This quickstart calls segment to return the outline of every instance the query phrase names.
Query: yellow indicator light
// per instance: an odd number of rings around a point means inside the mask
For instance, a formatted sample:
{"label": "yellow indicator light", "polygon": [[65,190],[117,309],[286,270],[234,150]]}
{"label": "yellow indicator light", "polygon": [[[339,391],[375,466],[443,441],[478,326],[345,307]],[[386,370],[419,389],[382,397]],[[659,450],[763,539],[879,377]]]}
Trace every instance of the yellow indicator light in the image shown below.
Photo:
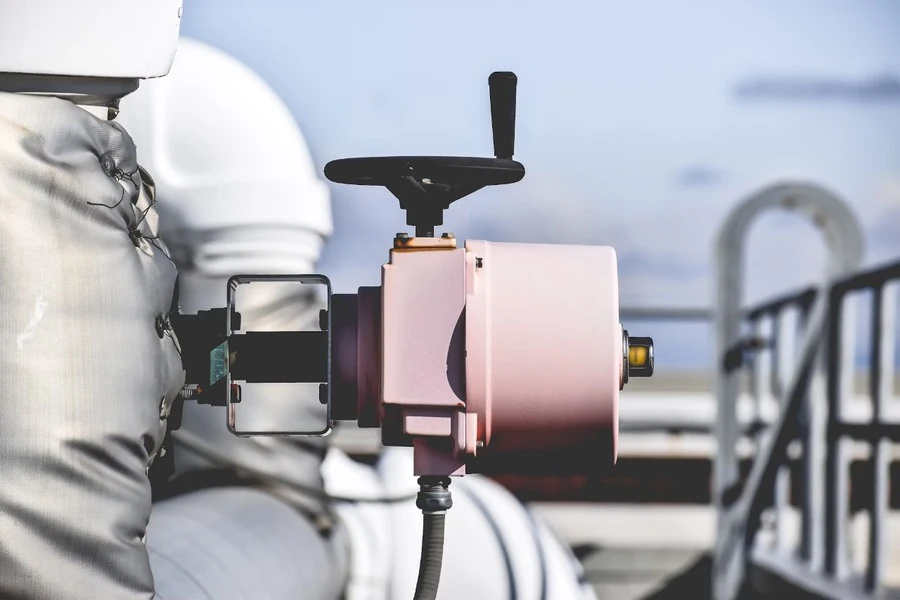
{"label": "yellow indicator light", "polygon": [[629,349],[629,364],[633,367],[641,368],[647,365],[649,354],[647,346],[631,346]]}

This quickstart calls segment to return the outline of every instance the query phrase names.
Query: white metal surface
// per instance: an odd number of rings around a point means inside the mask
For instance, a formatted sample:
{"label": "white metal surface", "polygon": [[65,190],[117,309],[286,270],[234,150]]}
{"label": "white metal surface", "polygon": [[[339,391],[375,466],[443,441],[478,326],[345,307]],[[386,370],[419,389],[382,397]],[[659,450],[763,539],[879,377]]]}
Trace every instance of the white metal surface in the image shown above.
{"label": "white metal surface", "polygon": [[113,78],[141,78],[158,77],[167,74],[174,58],[182,11],[182,0],[1,0],[0,5],[0,73],[42,74]]}
{"label": "white metal surface", "polygon": [[329,190],[320,180],[299,127],[286,106],[266,82],[236,59],[206,44],[181,37],[177,58],[168,77],[144,82],[138,91],[122,100],[118,120],[135,139],[139,161],[154,177],[160,196],[159,211],[163,233],[182,272],[196,272],[199,276],[225,278],[238,273],[304,273],[319,257],[323,240],[332,230]]}

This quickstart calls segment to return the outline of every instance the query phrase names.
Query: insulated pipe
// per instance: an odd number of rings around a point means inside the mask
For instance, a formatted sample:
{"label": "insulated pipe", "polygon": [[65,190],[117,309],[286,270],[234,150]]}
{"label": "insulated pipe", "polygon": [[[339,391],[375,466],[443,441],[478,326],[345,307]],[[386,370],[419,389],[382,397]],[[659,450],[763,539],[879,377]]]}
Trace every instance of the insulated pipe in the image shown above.
{"label": "insulated pipe", "polygon": [[340,597],[347,573],[346,533],[340,525],[327,536],[323,536],[310,521],[297,514],[294,508],[263,491],[245,487],[228,487],[204,490],[156,503],[147,530],[147,544],[158,600],[178,600],[186,598],[227,598],[231,600],[254,600],[296,598],[302,589],[303,598],[336,599]]}

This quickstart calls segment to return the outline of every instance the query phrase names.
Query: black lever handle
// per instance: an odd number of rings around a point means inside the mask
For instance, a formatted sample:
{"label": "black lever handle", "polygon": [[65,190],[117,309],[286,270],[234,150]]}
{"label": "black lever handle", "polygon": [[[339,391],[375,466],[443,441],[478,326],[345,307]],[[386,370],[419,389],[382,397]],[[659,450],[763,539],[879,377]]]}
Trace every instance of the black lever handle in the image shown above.
{"label": "black lever handle", "polygon": [[511,160],[514,154],[515,134],[516,102],[516,96],[517,76],[511,72],[495,72],[490,75],[489,80],[491,111],[494,151],[496,158]]}

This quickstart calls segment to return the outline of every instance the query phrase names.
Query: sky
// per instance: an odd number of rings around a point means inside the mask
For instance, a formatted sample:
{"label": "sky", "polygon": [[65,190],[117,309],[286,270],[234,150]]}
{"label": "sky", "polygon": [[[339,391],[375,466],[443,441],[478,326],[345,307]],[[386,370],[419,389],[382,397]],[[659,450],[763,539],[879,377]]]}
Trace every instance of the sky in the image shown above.
{"label": "sky", "polygon": [[[460,238],[505,241],[612,245],[618,250],[621,306],[710,306],[714,292],[711,267],[717,229],[736,204],[764,186],[783,181],[812,181],[827,188],[850,204],[866,234],[866,265],[900,258],[900,2],[723,2],[465,1],[440,5],[409,0],[301,2],[290,0],[185,0],[182,33],[226,50],[256,71],[279,93],[302,128],[319,173],[329,160],[352,156],[422,154],[492,156],[487,77],[494,70],[513,70],[518,76],[516,157],[528,170],[522,183],[484,190],[457,202],[445,216],[445,229]],[[386,189],[331,185],[335,228],[319,266],[340,293],[378,282],[394,233],[407,229],[403,212]],[[795,215],[778,212],[763,216],[750,233],[747,263],[747,302],[754,302],[815,281],[824,265],[823,245],[815,229]],[[633,334],[655,336],[658,364],[674,369],[707,367],[712,334],[706,326],[626,322]]]}

